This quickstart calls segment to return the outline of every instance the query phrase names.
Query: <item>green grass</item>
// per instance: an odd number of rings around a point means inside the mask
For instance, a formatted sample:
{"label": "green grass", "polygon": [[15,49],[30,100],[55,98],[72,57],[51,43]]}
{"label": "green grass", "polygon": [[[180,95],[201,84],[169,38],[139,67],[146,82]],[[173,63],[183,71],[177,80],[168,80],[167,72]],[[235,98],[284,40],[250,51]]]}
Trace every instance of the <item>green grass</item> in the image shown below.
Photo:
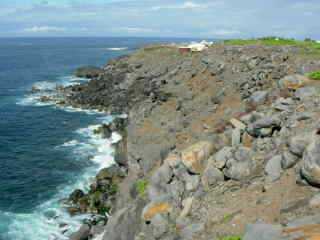
{"label": "green grass", "polygon": [[320,80],[320,71],[314,71],[316,72],[312,72],[306,75],[311,79],[316,80]]}
{"label": "green grass", "polygon": [[146,190],[148,185],[148,181],[144,179],[140,179],[142,180],[138,180],[136,183],[136,189],[140,197],[144,197],[146,193]]}
{"label": "green grass", "polygon": [[276,46],[293,46],[297,47],[301,50],[300,53],[304,55],[313,55],[319,58],[320,54],[320,43],[317,42],[309,39],[303,40],[305,41],[299,40],[282,38],[272,37],[263,37],[265,38],[249,39],[234,39],[226,40],[225,39],[224,44],[229,45],[242,45],[240,46],[249,45],[255,45]]}
{"label": "green grass", "polygon": [[242,237],[240,236],[225,236],[227,237],[223,237],[218,240],[242,240]]}

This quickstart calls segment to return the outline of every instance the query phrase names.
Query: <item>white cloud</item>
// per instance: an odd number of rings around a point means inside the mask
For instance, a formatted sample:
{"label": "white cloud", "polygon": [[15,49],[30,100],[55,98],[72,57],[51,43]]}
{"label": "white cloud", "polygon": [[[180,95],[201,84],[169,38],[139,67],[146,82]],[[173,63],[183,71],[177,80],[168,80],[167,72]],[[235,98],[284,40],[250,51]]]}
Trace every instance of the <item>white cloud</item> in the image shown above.
{"label": "white cloud", "polygon": [[58,32],[62,32],[66,31],[66,29],[61,27],[49,26],[34,26],[32,27],[23,29],[23,32],[34,33],[41,33]]}
{"label": "white cloud", "polygon": [[156,6],[152,7],[152,10],[156,11],[164,9],[202,9],[207,7],[209,5],[203,4],[201,4],[195,3],[191,1],[187,1],[181,4],[169,5]]}
{"label": "white cloud", "polygon": [[223,36],[221,37],[225,36],[227,37],[228,35],[228,37],[237,35],[241,34],[241,32],[237,30],[227,29],[216,29],[218,30],[210,31],[209,33],[210,35],[219,36]]}
{"label": "white cloud", "polygon": [[159,32],[155,30],[150,28],[133,27],[118,27],[120,28],[115,28],[112,30],[123,32],[135,34],[136,33],[152,33]]}

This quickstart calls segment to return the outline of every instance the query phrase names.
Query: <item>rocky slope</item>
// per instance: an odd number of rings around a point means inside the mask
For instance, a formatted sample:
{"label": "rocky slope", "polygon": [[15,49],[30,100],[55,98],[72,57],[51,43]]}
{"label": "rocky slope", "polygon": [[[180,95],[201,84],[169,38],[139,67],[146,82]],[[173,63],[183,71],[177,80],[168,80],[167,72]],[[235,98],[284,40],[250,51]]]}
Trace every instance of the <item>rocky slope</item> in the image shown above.
{"label": "rocky slope", "polygon": [[[119,130],[123,136],[123,141],[117,144],[115,158],[118,164],[97,177],[91,193],[81,193],[73,201],[78,204],[83,195],[90,196],[100,190],[95,210],[99,212],[107,206],[111,216],[105,226],[99,224],[104,240],[207,239],[222,239],[227,236],[243,236],[244,240],[259,239],[318,239],[320,235],[319,227],[320,217],[317,213],[320,202],[318,187],[320,183],[320,129],[319,123],[320,83],[307,78],[303,75],[312,70],[320,69],[320,59],[302,56],[296,47],[278,46],[230,46],[218,44],[200,53],[180,54],[177,48],[165,46],[152,46],[141,49],[131,55],[111,61],[102,69],[80,69],[81,75],[94,77],[90,82],[61,90],[66,97],[62,104],[100,109],[114,113],[128,113],[128,121],[112,128]],[[97,228],[84,225],[81,234],[77,233],[70,239],[87,239]],[[116,191],[110,193],[110,184],[116,184]],[[86,207],[83,211],[93,211]]]}

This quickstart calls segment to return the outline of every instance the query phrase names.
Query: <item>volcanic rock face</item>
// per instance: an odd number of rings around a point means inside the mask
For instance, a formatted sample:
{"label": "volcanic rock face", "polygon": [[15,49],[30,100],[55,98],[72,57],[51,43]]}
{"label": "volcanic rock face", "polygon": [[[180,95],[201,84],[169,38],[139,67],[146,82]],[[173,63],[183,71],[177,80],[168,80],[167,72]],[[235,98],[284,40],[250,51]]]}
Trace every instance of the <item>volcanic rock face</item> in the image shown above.
{"label": "volcanic rock face", "polygon": [[[96,108],[115,113],[125,113],[129,116],[127,121],[117,120],[111,125],[102,127],[101,131],[105,136],[109,136],[109,130],[118,129],[124,139],[115,146],[116,168],[101,170],[88,194],[76,190],[69,199],[78,207],[81,198],[94,199],[97,206],[112,206],[110,218],[105,228],[104,239],[126,240],[185,239],[209,240],[229,236],[240,235],[249,240],[259,238],[289,239],[287,231],[293,232],[297,230],[281,226],[295,219],[313,214],[318,205],[313,186],[320,185],[319,170],[319,129],[318,120],[320,112],[319,82],[309,80],[300,73],[304,66],[313,67],[317,62],[300,57],[294,47],[228,46],[218,44],[200,53],[192,54],[180,54],[177,48],[169,46],[153,46],[144,48],[130,55],[112,61],[88,83],[63,89],[67,104],[89,108]],[[104,197],[89,198],[96,191],[108,192],[112,183],[117,183],[117,191]],[[311,228],[312,234],[302,224],[298,232],[310,236],[319,236]],[[86,209],[92,210],[89,203]]]}

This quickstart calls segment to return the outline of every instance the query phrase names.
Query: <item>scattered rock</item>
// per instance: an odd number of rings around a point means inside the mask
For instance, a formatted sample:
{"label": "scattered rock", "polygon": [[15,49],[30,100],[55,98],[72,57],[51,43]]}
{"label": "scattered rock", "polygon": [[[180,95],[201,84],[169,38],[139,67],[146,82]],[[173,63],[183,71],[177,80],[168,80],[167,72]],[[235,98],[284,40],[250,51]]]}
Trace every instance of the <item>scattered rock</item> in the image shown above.
{"label": "scattered rock", "polygon": [[282,169],[288,169],[294,167],[299,160],[299,157],[295,155],[288,151],[284,151],[286,152],[283,152],[281,161],[281,165]]}
{"label": "scattered rock", "polygon": [[223,169],[225,166],[228,159],[232,158],[233,153],[232,152],[233,147],[226,147],[228,146],[224,147],[220,150],[213,156],[210,158],[208,162],[212,162],[213,166],[217,168],[218,169]]}
{"label": "scattered rock", "polygon": [[103,240],[129,240],[134,239],[135,235],[140,231],[140,218],[142,209],[144,205],[144,202],[139,200],[139,201],[132,204],[124,208],[119,210],[110,217],[103,236]]}
{"label": "scattered rock", "polygon": [[83,225],[82,225],[78,231],[72,234],[71,235],[69,239],[72,240],[88,240],[90,235],[90,226],[86,224],[85,224]]}
{"label": "scattered rock", "polygon": [[257,91],[253,93],[249,99],[250,102],[257,105],[260,104],[264,104],[268,97],[268,92],[266,91]]}
{"label": "scattered rock", "polygon": [[200,174],[204,169],[204,162],[209,158],[212,153],[214,149],[214,148],[213,144],[209,142],[204,141],[195,144],[186,149],[181,152],[181,159],[183,163],[188,169],[191,172],[196,174]]}
{"label": "scattered rock", "polygon": [[285,77],[279,81],[279,84],[280,88],[285,88],[293,90],[296,90],[302,87],[309,81],[308,78],[302,75],[294,74],[296,75],[290,75]]}
{"label": "scattered rock", "polygon": [[302,176],[310,183],[316,185],[320,185],[320,137],[317,133],[312,136],[311,142],[306,149],[303,154],[303,165],[301,171]]}
{"label": "scattered rock", "polygon": [[311,198],[309,202],[309,206],[313,208],[319,208],[320,206],[320,194],[317,194]]}
{"label": "scattered rock", "polygon": [[237,129],[244,130],[246,129],[246,125],[240,121],[234,118],[233,117],[230,121],[231,124]]}
{"label": "scattered rock", "polygon": [[91,66],[84,66],[86,67],[81,67],[76,70],[75,74],[77,77],[88,78],[94,78],[99,76],[99,74],[103,73],[102,69],[101,69],[97,67]]}
{"label": "scattered rock", "polygon": [[267,179],[271,180],[269,181],[274,181],[278,180],[281,176],[282,169],[281,167],[282,157],[281,155],[277,155],[270,159],[266,165],[265,170],[265,171],[267,175]]}
{"label": "scattered rock", "polygon": [[147,205],[143,210],[142,215],[143,220],[145,221],[149,221],[158,214],[161,214],[168,213],[171,211],[172,207],[167,201],[155,201],[157,202],[152,202]]}
{"label": "scattered rock", "polygon": [[270,116],[266,116],[262,118],[249,125],[247,130],[249,134],[255,137],[269,137],[272,135],[273,131],[273,129],[279,129],[281,125],[281,120],[278,116],[274,116],[268,117]]}
{"label": "scattered rock", "polygon": [[282,229],[280,225],[274,225],[259,223],[255,224],[250,224],[247,226],[245,234],[243,238],[245,240],[258,240],[256,239],[263,240],[281,240],[282,238]]}
{"label": "scattered rock", "polygon": [[236,149],[235,148],[232,158],[228,159],[224,171],[223,171],[225,176],[231,179],[240,181],[245,180],[252,174],[256,166],[254,161],[253,161],[251,149],[243,147],[240,147]]}
{"label": "scattered rock", "polygon": [[305,150],[310,141],[310,133],[303,133],[303,134],[295,136],[290,139],[288,144],[290,152],[294,154],[299,157],[302,157],[303,153]]}
{"label": "scattered rock", "polygon": [[213,166],[214,165],[209,163],[204,172],[201,178],[202,185],[206,188],[208,188],[214,186],[220,182],[224,181],[224,176],[222,172],[218,169]]}
{"label": "scattered rock", "polygon": [[318,94],[319,94],[316,88],[314,87],[305,87],[298,89],[295,93],[295,97],[301,100],[306,100],[306,99],[317,95]]}

